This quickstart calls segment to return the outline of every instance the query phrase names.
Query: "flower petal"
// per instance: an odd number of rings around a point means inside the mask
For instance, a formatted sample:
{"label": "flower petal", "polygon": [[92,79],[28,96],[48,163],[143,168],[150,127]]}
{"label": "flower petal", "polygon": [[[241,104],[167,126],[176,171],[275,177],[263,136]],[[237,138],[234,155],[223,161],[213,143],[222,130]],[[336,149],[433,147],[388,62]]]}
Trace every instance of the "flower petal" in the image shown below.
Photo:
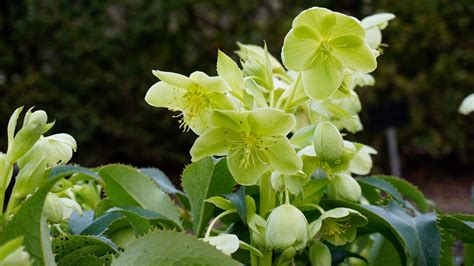
{"label": "flower petal", "polygon": [[[245,160],[245,155],[244,150],[240,149],[238,150],[230,151],[231,154],[227,157],[228,166],[231,173],[237,183],[248,186],[256,184],[259,180],[262,175],[270,168],[268,164],[259,160],[255,160],[246,167],[243,166],[241,162]],[[260,154],[259,156],[264,157],[264,154]]]}
{"label": "flower petal", "polygon": [[304,39],[296,37],[294,28],[285,37],[283,46],[282,51],[282,59],[283,63],[288,69],[298,71],[302,71],[308,69],[311,65],[314,60],[316,51],[319,44],[318,40],[312,39]]}
{"label": "flower petal", "polygon": [[342,82],[343,78],[343,69],[340,63],[333,57],[329,55],[325,56],[320,52],[314,63],[311,68],[303,72],[302,76],[303,78],[303,83],[306,94],[311,98],[315,100],[323,100],[329,97],[338,89]]}
{"label": "flower petal", "polygon": [[274,169],[283,174],[290,175],[296,173],[302,169],[302,161],[300,157],[296,153],[292,147],[290,143],[286,137],[279,137],[275,138],[266,138],[264,142],[268,150],[266,148],[266,154],[270,163]]}
{"label": "flower petal", "polygon": [[261,108],[250,112],[247,119],[252,131],[259,135],[266,136],[285,136],[295,127],[296,121],[293,115],[284,112],[278,109],[268,108]]}
{"label": "flower petal", "polygon": [[360,21],[355,18],[351,16],[348,16],[344,14],[336,12],[334,12],[336,15],[336,21],[333,28],[332,29],[330,35],[330,40],[331,40],[347,35],[354,35],[363,39],[365,36],[365,32],[361,25]]}
{"label": "flower petal", "polygon": [[216,247],[216,249],[220,250],[225,254],[230,256],[230,255],[238,250],[240,244],[240,240],[238,238],[235,234],[219,234],[221,235],[209,237],[207,240],[209,244]]}
{"label": "flower petal", "polygon": [[171,72],[160,71],[158,70],[153,70],[152,73],[162,81],[174,86],[176,86],[182,88],[187,88],[191,86],[196,84],[193,80],[183,75]]}
{"label": "flower petal", "polygon": [[224,82],[220,77],[210,77],[206,74],[203,72],[199,71],[195,71],[190,75],[190,79],[191,79],[200,85],[205,91],[210,92],[225,92],[230,90],[230,89]]}
{"label": "flower petal", "polygon": [[190,151],[192,157],[192,161],[198,161],[206,157],[215,155],[220,156],[227,154],[228,148],[226,142],[226,130],[222,128],[213,128],[206,131],[196,139],[196,140]]}
{"label": "flower petal", "polygon": [[156,107],[162,107],[174,110],[180,110],[181,108],[178,99],[181,99],[184,94],[185,94],[185,90],[180,88],[174,87],[162,81],[161,81],[154,84],[148,91],[145,97],[145,101],[150,105]]}
{"label": "flower petal", "polygon": [[[292,26],[294,28],[305,25],[315,29],[315,32],[320,36],[319,38],[321,39],[327,35],[329,28],[331,28],[331,15],[335,13],[325,8],[314,7],[304,11],[297,16],[294,20]],[[327,19],[324,21],[325,17]]]}
{"label": "flower petal", "polygon": [[249,130],[247,121],[247,117],[250,112],[244,112],[221,110],[216,110],[212,112],[211,121],[214,126],[228,128],[234,131],[239,132],[244,131],[244,127]]}
{"label": "flower petal", "polygon": [[331,40],[330,43],[333,49],[333,54],[337,59],[342,64],[346,67],[356,71],[368,72],[372,72],[377,66],[376,58],[375,57],[371,50],[362,38],[351,34],[352,35],[348,35],[342,36],[336,39]]}

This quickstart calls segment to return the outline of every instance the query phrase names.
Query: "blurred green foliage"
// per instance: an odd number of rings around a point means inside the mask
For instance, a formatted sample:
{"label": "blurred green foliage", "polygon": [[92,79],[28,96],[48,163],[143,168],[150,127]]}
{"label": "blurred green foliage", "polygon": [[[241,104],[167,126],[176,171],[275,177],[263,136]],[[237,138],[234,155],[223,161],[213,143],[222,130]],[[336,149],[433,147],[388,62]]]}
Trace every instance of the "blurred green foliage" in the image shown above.
{"label": "blurred green foliage", "polygon": [[[141,0],[127,1],[5,0],[0,3],[0,128],[5,128],[9,115],[18,105],[33,106],[46,110],[57,123],[55,131],[71,133],[78,141],[79,149],[74,161],[89,166],[113,162],[125,162],[140,166],[155,165],[173,174],[178,174],[183,165],[189,161],[188,150],[195,137],[192,133],[180,133],[177,121],[170,112],[147,106],[143,99],[146,91],[157,79],[152,76],[151,69],[167,70],[188,74],[198,69],[214,75],[217,48],[229,53],[237,48],[235,42],[262,44],[265,39],[271,52],[277,56],[293,18],[302,10],[315,5],[322,6],[360,18],[378,12],[391,12],[398,16],[384,32],[384,42],[389,44],[379,62],[380,67],[375,71],[376,87],[359,89],[364,106],[402,99],[408,103],[411,122],[399,129],[402,155],[406,158],[429,155],[433,158],[449,158],[472,165],[474,156],[466,157],[474,152],[474,119],[456,113],[461,100],[474,88],[474,41],[472,37],[474,6],[471,0],[363,1],[300,1],[280,0],[256,1],[193,1],[187,0],[151,1]],[[381,151],[378,161],[385,161],[383,131],[367,130],[356,135],[357,139],[373,145]],[[370,113],[366,112],[361,117],[370,130]],[[5,151],[6,135],[2,134],[0,146]]]}

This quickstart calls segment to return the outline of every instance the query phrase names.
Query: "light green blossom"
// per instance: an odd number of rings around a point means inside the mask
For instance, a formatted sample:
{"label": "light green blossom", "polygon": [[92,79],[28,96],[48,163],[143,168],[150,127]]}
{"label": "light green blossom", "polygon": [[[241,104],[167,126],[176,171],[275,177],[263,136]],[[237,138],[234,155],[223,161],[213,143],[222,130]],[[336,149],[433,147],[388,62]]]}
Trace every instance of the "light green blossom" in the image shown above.
{"label": "light green blossom", "polygon": [[151,105],[157,107],[162,107],[181,112],[178,116],[182,118],[179,121],[185,130],[192,129],[195,133],[200,134],[206,130],[209,126],[210,113],[216,109],[230,110],[235,108],[233,102],[227,97],[226,93],[230,90],[219,77],[208,77],[205,73],[197,71],[192,73],[189,78],[179,74],[169,72],[157,71],[153,71],[153,74],[158,77],[161,81],[153,85],[148,91],[145,97],[146,102]]}
{"label": "light green blossom", "polygon": [[350,163],[350,172],[359,175],[365,175],[369,173],[371,169],[373,164],[371,156],[371,154],[377,154],[376,150],[369,146],[357,143],[355,145],[357,151],[352,159]]}
{"label": "light green blossom", "polygon": [[330,199],[342,200],[346,200],[356,202],[360,201],[361,195],[361,187],[355,179],[349,175],[341,173],[332,177],[328,186],[328,195]]}
{"label": "light green blossom", "polygon": [[24,249],[23,242],[24,238],[21,236],[7,242],[0,246],[0,266],[27,266],[32,265],[33,261],[28,253]]}
{"label": "light green blossom", "polygon": [[352,17],[323,8],[316,7],[304,11],[295,18],[290,31],[285,38],[282,53],[283,63],[289,70],[302,71],[304,88],[308,96],[316,100],[322,100],[328,98],[338,89],[342,82],[345,70],[360,71],[366,73],[375,70],[377,64],[374,54],[365,41],[365,32],[358,20]]}
{"label": "light green blossom", "polygon": [[366,40],[369,45],[372,49],[376,49],[381,45],[382,37],[381,30],[385,29],[388,25],[388,21],[389,21],[395,18],[395,15],[388,13],[381,13],[373,15],[364,18],[361,22],[362,26],[366,31]]}
{"label": "light green blossom", "polygon": [[357,228],[367,224],[367,218],[357,211],[347,208],[340,207],[325,212],[315,221],[310,224],[310,235],[314,237],[317,233],[320,238],[325,240],[332,244],[337,246],[344,245],[349,242],[351,242],[355,239],[357,232]]}
{"label": "light green blossom", "polygon": [[292,205],[285,203],[272,210],[266,222],[266,243],[268,247],[273,249],[282,250],[293,247],[297,250],[303,249],[306,245],[309,237],[308,224],[305,216],[299,209]]}
{"label": "light green blossom", "polygon": [[50,222],[55,223],[59,223],[64,220],[69,219],[74,210],[79,213],[82,214],[82,209],[76,201],[68,198],[59,197],[54,193],[49,193],[46,199],[44,206],[43,213]]}
{"label": "light green blossom", "polygon": [[211,245],[225,254],[230,256],[230,255],[238,250],[240,243],[240,241],[236,234],[220,234],[216,236],[209,236],[204,238],[203,241],[207,242]]}
{"label": "light green blossom", "polygon": [[192,160],[197,161],[205,157],[214,155],[221,156],[227,155],[227,160],[230,171],[238,183],[244,185],[253,185],[259,180],[260,176],[271,168],[283,174],[293,174],[301,170],[302,166],[301,160],[296,154],[286,136],[295,127],[295,119],[292,114],[287,114],[278,109],[266,108],[262,108],[251,111],[223,111],[217,110],[212,113],[211,120],[213,127],[203,133],[196,141],[191,150]]}

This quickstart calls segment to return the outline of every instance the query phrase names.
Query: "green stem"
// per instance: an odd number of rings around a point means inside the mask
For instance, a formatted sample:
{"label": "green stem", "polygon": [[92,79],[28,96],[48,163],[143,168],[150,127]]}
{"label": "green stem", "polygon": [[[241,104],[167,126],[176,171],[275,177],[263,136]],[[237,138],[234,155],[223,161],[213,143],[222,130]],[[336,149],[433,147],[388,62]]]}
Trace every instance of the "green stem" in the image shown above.
{"label": "green stem", "polygon": [[216,222],[225,216],[229,214],[235,213],[238,211],[235,209],[230,209],[232,210],[227,210],[221,213],[217,216],[214,219],[209,226],[204,238],[205,239],[209,238],[210,236],[210,234]]}
{"label": "green stem", "polygon": [[271,185],[270,174],[269,172],[262,175],[260,182],[260,215],[264,218],[266,217],[266,213],[276,206],[275,205],[276,194]]}
{"label": "green stem", "polygon": [[272,264],[272,250],[265,250],[267,251],[262,251],[263,256],[259,258],[259,266],[271,266]]}

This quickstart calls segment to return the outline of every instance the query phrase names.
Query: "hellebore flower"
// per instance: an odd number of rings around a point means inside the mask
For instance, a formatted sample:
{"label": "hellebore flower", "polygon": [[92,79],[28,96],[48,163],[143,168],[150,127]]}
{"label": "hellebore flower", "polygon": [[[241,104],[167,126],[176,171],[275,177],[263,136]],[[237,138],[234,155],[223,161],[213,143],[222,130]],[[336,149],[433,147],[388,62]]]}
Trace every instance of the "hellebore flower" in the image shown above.
{"label": "hellebore flower", "polygon": [[356,202],[360,201],[361,195],[361,187],[355,179],[349,175],[341,173],[334,176],[330,181],[328,188],[328,192],[329,198],[339,200],[341,199]]}
{"label": "hellebore flower", "polygon": [[369,173],[371,169],[373,164],[371,156],[371,154],[377,154],[377,151],[371,147],[366,145],[356,143],[355,146],[356,144],[357,151],[354,156],[350,162],[350,172],[351,172],[358,175],[365,175]]}
{"label": "hellebore flower", "polygon": [[74,210],[79,213],[82,214],[82,209],[77,202],[68,198],[61,198],[57,196],[57,195],[53,193],[49,193],[46,199],[44,206],[43,212],[46,217],[50,222],[55,223],[59,223],[64,220],[69,219]]}
{"label": "hellebore flower", "polygon": [[234,109],[234,105],[230,99],[225,94],[229,89],[219,77],[208,77],[205,73],[197,71],[192,73],[189,78],[179,74],[169,72],[153,71],[153,74],[158,77],[161,81],[153,85],[148,91],[145,97],[146,102],[152,106],[168,108],[169,110],[181,112],[179,121],[182,127],[186,130],[192,129],[196,134],[200,134],[206,130],[209,126],[209,120],[211,111],[217,109],[229,110]]}
{"label": "hellebore flower", "polygon": [[311,263],[311,265],[320,266],[331,266],[332,259],[330,250],[327,246],[319,242],[315,242],[310,248],[308,254],[309,259]]}
{"label": "hellebore flower", "polygon": [[306,218],[300,210],[294,206],[286,203],[279,206],[272,211],[269,216],[266,223],[265,238],[267,247],[278,250],[283,250],[293,246],[297,250],[303,249],[306,245],[309,238],[308,223]]}
{"label": "hellebore flower", "polygon": [[360,71],[366,73],[371,72],[376,69],[377,63],[374,54],[365,41],[365,32],[358,20],[349,16],[323,8],[316,7],[304,11],[293,20],[292,28],[285,38],[282,53],[283,63],[289,70],[302,71],[303,84],[306,93],[314,100],[322,100],[331,96],[341,85],[344,75],[344,70]]}
{"label": "hellebore flower", "polygon": [[225,254],[230,256],[233,253],[237,251],[240,245],[240,241],[236,235],[234,234],[218,234],[220,235],[206,237],[202,240],[213,246],[217,249],[221,251]]}
{"label": "hellebore flower", "polygon": [[286,136],[295,126],[295,119],[292,114],[287,114],[280,110],[269,108],[262,108],[251,111],[231,111],[217,110],[212,113],[211,120],[213,127],[204,132],[196,141],[191,149],[192,161],[197,161],[205,157],[214,155],[221,156],[227,155],[227,161],[229,169],[235,179],[239,184],[246,185],[253,185],[259,180],[260,176],[272,167],[275,170],[283,174],[293,174],[302,169],[302,162],[292,147]]}
{"label": "hellebore flower", "polygon": [[368,223],[366,217],[361,214],[357,211],[347,208],[340,207],[324,212],[317,220],[310,224],[310,234],[313,238],[318,233],[321,238],[336,246],[343,245],[354,240],[356,236],[356,228],[363,226]]}
{"label": "hellebore flower", "polygon": [[372,15],[362,19],[361,23],[362,27],[366,30],[366,40],[370,48],[377,49],[380,45],[382,40],[382,36],[381,31],[387,27],[389,21],[395,18],[395,15],[388,13],[381,13]]}
{"label": "hellebore flower", "polygon": [[0,247],[0,265],[5,266],[27,266],[32,265],[33,261],[28,253],[24,249],[23,243],[24,237],[18,237],[14,239],[7,242]]}

